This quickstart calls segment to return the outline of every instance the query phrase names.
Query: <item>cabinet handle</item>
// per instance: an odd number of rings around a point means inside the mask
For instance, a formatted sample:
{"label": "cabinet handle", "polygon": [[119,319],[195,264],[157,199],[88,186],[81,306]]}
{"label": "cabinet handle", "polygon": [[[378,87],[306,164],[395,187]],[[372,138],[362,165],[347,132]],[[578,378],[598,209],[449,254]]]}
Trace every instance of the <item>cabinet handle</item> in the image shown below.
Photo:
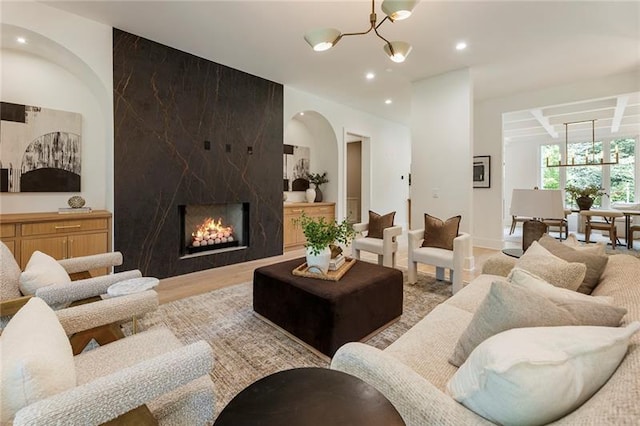
{"label": "cabinet handle", "polygon": [[79,228],[82,226],[79,224],[76,225],[70,225],[60,226],[56,226],[53,228],[57,230],[62,229]]}

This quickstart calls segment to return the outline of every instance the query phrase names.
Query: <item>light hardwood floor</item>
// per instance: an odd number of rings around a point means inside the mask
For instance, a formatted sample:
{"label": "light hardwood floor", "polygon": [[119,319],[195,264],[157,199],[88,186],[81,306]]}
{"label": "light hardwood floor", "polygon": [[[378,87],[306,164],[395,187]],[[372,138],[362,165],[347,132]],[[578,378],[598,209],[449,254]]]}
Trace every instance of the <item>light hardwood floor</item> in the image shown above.
{"label": "light hardwood floor", "polygon": [[[159,295],[160,303],[166,303],[191,296],[204,293],[225,287],[250,281],[253,279],[253,270],[259,267],[304,256],[304,249],[296,249],[284,253],[283,255],[206,270],[169,278],[162,279],[156,289]],[[468,281],[479,275],[483,264],[487,258],[498,251],[481,248],[474,248],[475,266],[474,271],[465,271],[463,280]],[[407,251],[406,242],[401,241],[397,258],[397,265],[405,270],[407,266]],[[419,271],[434,275],[435,271],[433,267],[426,265],[419,265]],[[377,263],[377,257],[369,253],[363,253],[362,260]],[[352,249],[348,248],[344,252],[350,255]]]}

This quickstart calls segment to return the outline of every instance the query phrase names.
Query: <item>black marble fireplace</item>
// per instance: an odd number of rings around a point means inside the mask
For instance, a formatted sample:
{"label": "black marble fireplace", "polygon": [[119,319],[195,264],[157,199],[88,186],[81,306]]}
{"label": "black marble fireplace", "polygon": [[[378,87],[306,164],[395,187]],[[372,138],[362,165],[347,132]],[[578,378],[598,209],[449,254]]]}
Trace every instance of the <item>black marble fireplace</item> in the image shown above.
{"label": "black marble fireplace", "polygon": [[249,245],[249,203],[226,203],[222,204],[196,205],[179,205],[181,235],[179,251],[182,258],[212,254],[225,251],[246,249]]}
{"label": "black marble fireplace", "polygon": [[[144,275],[162,278],[278,255],[283,249],[282,166],[283,122],[283,86],[278,84],[192,55],[120,30],[113,29],[114,132],[114,249],[122,252],[124,262],[116,271],[139,269]],[[207,218],[212,220],[214,228],[206,226],[210,238],[218,221],[223,229],[213,239],[200,237],[198,250],[206,240],[206,251],[194,250],[192,236]],[[182,223],[184,213],[197,212],[201,206],[205,211],[195,214],[197,223]]]}

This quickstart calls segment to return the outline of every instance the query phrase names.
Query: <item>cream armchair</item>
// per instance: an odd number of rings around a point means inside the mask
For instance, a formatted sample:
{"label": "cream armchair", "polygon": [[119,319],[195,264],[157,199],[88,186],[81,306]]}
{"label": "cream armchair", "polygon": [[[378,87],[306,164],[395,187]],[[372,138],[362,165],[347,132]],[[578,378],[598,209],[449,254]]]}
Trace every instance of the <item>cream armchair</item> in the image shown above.
{"label": "cream armchair", "polygon": [[[0,242],[0,326],[4,326],[9,319],[13,315],[33,297],[38,297],[55,309],[63,308],[75,303],[83,304],[77,308],[83,313],[85,321],[91,318],[102,318],[104,322],[93,328],[78,330],[71,338],[74,353],[80,353],[89,341],[95,339],[98,344],[105,344],[123,337],[120,326],[123,322],[132,320],[158,308],[158,297],[156,292],[150,291],[103,300],[100,296],[106,294],[107,289],[113,284],[128,279],[141,277],[141,271],[135,270],[67,282],[56,283],[37,289],[34,295],[22,295],[19,286],[21,271],[11,252],[5,244]],[[115,266],[122,264],[122,255],[118,252],[114,252],[57,261],[70,276],[90,276],[84,271]]]}
{"label": "cream armchair", "polygon": [[73,356],[64,334],[72,334],[85,322],[85,328],[96,325],[95,320],[86,324],[82,306],[53,311],[38,298],[32,298],[25,307],[12,318],[1,336],[3,349],[2,388],[3,392],[2,411],[2,422],[10,422],[14,425],[44,425],[59,424],[98,425],[117,418],[120,424],[178,424],[200,425],[212,424],[215,407],[213,384],[209,375],[214,363],[211,347],[203,340],[184,346],[167,328],[155,328]]}
{"label": "cream armchair", "polygon": [[470,256],[471,250],[471,236],[467,233],[459,233],[457,237],[453,239],[453,251],[449,250],[431,247],[422,247],[422,243],[424,239],[424,229],[413,230],[408,232],[408,283],[415,283],[417,280],[417,264],[421,263],[435,266],[436,270],[436,278],[439,280],[445,280],[444,269],[450,269],[449,278],[452,283],[452,293],[454,294],[463,287],[462,274],[466,258]]}
{"label": "cream armchair", "polygon": [[378,264],[388,267],[396,268],[396,254],[398,250],[398,246],[397,237],[402,234],[402,226],[394,226],[383,229],[383,239],[367,237],[362,234],[368,231],[369,223],[359,223],[352,225],[357,237],[352,241],[352,248],[354,259],[360,259],[360,252],[365,251],[374,253],[378,255]]}

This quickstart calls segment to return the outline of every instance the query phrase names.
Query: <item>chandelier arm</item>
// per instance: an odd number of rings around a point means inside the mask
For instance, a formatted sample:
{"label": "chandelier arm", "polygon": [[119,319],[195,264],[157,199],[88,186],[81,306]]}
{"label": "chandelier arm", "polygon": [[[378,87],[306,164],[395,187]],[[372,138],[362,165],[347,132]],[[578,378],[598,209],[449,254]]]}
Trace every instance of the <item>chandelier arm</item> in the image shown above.
{"label": "chandelier arm", "polygon": [[388,18],[391,23],[395,22],[388,16],[385,16],[380,22],[380,23],[375,26],[375,30],[377,30]]}
{"label": "chandelier arm", "polygon": [[395,55],[395,52],[392,45],[386,38],[379,34],[376,27],[375,29],[374,27],[374,31],[376,35],[380,38],[385,41],[386,45],[387,44],[392,55]]}

